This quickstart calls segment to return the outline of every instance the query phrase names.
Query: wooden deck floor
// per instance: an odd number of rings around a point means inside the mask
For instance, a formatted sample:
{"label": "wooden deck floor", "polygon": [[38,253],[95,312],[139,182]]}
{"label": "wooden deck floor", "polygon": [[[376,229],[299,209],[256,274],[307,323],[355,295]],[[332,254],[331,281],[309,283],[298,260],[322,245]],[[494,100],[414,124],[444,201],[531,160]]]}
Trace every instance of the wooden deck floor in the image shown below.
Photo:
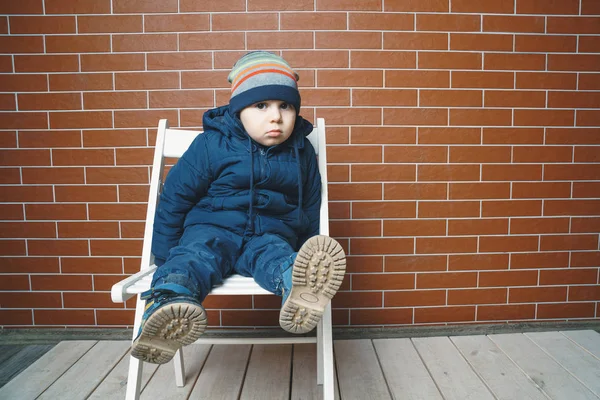
{"label": "wooden deck floor", "polygon": [[[336,340],[334,344],[339,398],[344,400],[387,399],[472,399],[476,400],[497,399],[600,399],[600,333],[590,330],[574,331],[497,334],[490,335],[389,339]],[[187,382],[185,387],[177,388],[174,383],[174,373],[171,363],[160,366],[145,364],[142,398],[163,399],[318,399],[315,382],[314,345],[302,345],[192,345],[185,348]],[[46,352],[27,368],[0,388],[0,399],[124,399],[128,362],[129,341],[64,341],[53,347],[27,346],[11,353],[4,348],[0,357],[0,373],[24,353]]]}

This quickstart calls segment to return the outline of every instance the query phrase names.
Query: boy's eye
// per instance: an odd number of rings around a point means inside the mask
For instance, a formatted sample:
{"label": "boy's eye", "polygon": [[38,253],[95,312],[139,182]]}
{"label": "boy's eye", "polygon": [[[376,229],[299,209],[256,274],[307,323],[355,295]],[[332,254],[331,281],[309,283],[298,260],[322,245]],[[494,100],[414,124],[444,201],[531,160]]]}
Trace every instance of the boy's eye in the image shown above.
{"label": "boy's eye", "polygon": [[261,110],[266,108],[267,107],[266,103],[262,102],[260,102],[255,104],[255,107]]}

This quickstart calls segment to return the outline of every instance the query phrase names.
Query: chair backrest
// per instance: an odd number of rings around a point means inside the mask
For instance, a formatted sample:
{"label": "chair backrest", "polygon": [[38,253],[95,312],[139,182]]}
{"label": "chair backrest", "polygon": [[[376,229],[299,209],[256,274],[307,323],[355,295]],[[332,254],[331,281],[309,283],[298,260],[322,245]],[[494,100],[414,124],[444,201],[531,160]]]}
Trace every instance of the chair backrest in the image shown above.
{"label": "chair backrest", "polygon": [[[150,185],[149,199],[147,211],[141,265],[142,269],[149,267],[154,262],[151,250],[154,217],[164,177],[165,158],[180,158],[189,147],[198,134],[202,134],[202,131],[170,128],[166,118],[159,121]],[[318,118],[317,123],[308,137],[318,156],[318,165],[322,183],[320,218],[320,234],[329,235],[328,195],[327,162],[326,151],[325,122],[323,118]]]}

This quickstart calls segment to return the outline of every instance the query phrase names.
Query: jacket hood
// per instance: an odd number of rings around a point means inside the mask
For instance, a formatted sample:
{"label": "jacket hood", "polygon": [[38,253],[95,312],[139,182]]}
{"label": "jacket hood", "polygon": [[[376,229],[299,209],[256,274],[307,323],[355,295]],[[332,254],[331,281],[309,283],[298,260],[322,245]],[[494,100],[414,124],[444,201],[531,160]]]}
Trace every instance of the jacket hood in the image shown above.
{"label": "jacket hood", "polygon": [[[217,131],[226,136],[236,136],[244,141],[250,138],[244,128],[238,115],[234,115],[230,114],[229,106],[226,105],[206,111],[203,116],[203,125],[204,131],[212,130]],[[303,148],[304,144],[304,138],[312,132],[314,125],[299,115],[296,118],[292,134],[286,142],[289,146],[294,146],[294,142],[299,149]]]}

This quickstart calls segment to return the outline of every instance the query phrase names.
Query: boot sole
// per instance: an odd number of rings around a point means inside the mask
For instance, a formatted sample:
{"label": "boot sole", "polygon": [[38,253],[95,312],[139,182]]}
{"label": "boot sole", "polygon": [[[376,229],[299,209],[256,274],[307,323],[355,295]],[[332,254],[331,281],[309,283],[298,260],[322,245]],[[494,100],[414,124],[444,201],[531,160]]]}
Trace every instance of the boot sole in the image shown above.
{"label": "boot sole", "polygon": [[322,316],[326,306],[336,293],[343,281],[346,265],[345,254],[340,244],[330,237],[321,235],[310,238],[300,249],[294,263],[292,273],[292,288],[289,295],[283,305],[280,314],[280,326],[286,331],[299,334],[308,332],[315,328]]}
{"label": "boot sole", "polygon": [[203,333],[207,325],[207,316],[204,307],[190,303],[172,303],[159,308],[146,320],[141,333],[133,342],[131,355],[143,361],[158,364],[163,364],[169,362],[181,347],[195,342]]}

